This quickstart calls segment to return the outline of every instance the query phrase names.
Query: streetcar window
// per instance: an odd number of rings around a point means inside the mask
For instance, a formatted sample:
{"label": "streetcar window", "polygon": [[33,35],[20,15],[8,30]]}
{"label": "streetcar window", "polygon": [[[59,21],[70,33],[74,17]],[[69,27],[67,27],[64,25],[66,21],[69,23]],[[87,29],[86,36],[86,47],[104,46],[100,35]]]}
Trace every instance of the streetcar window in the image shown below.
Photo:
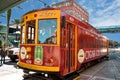
{"label": "streetcar window", "polygon": [[39,20],[39,24],[38,33],[38,42],[42,44],[56,44],[57,42],[56,38],[57,39],[56,33],[57,25],[57,19],[50,19],[44,20],[46,19],[42,20]]}
{"label": "streetcar window", "polygon": [[22,26],[21,29],[21,44],[24,44],[25,43],[25,39],[24,35],[25,33],[24,32],[24,28],[26,27]]}
{"label": "streetcar window", "polygon": [[62,16],[62,25],[60,26],[65,27],[66,19],[66,17],[64,16]]}
{"label": "streetcar window", "polygon": [[26,31],[27,29],[27,35],[26,33],[27,37],[27,43],[33,44],[34,42],[35,44],[35,20],[31,20],[33,21],[28,21],[27,23],[27,27]]}

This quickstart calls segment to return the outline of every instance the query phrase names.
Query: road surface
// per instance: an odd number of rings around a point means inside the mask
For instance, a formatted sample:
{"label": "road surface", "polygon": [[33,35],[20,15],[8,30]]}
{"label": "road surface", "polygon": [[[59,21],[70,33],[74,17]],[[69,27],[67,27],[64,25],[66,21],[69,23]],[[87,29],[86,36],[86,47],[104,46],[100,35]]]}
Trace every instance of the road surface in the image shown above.
{"label": "road surface", "polygon": [[109,60],[108,61],[104,61],[93,66],[81,73],[80,74],[80,78],[77,80],[120,80],[120,52],[118,51],[111,51],[110,54]]}

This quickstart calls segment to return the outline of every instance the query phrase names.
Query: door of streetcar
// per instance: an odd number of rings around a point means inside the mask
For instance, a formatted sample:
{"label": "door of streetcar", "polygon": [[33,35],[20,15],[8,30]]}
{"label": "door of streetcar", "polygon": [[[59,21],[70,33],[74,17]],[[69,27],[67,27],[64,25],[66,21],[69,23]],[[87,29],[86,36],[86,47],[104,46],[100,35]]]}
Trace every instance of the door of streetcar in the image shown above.
{"label": "door of streetcar", "polygon": [[62,33],[61,37],[62,51],[63,54],[62,54],[64,57],[63,61],[64,59],[64,73],[68,73],[74,71],[75,69],[75,25],[74,25],[70,23],[66,23],[66,26],[62,28],[62,32],[60,33]]}

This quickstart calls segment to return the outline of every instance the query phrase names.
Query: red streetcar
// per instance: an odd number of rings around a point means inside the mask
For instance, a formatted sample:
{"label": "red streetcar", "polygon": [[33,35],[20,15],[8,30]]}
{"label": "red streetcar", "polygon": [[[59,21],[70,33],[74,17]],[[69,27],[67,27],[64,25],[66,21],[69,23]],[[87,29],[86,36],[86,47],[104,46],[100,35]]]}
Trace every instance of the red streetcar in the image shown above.
{"label": "red streetcar", "polygon": [[31,11],[22,16],[21,31],[21,35],[20,54],[20,58],[18,64],[18,66],[24,69],[25,70],[31,71],[35,71],[47,73],[57,73],[61,75],[59,76],[64,76],[73,72],[78,71],[83,67],[89,66],[89,65],[95,61],[99,60],[103,58],[108,58],[108,47],[109,43],[108,39],[104,36],[96,29],[89,24],[85,22],[80,21],[66,13],[61,11],[60,9],[50,8],[46,8],[42,9]]}

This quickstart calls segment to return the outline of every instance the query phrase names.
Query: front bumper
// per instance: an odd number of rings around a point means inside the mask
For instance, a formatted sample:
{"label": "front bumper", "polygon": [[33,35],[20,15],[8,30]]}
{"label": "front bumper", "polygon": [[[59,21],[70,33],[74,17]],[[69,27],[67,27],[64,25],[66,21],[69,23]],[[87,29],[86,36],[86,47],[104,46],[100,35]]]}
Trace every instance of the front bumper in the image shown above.
{"label": "front bumper", "polygon": [[17,65],[22,68],[32,70],[30,71],[34,71],[47,72],[59,72],[60,71],[59,67],[55,67],[47,66],[39,66],[31,64],[27,64],[22,62],[18,62]]}

